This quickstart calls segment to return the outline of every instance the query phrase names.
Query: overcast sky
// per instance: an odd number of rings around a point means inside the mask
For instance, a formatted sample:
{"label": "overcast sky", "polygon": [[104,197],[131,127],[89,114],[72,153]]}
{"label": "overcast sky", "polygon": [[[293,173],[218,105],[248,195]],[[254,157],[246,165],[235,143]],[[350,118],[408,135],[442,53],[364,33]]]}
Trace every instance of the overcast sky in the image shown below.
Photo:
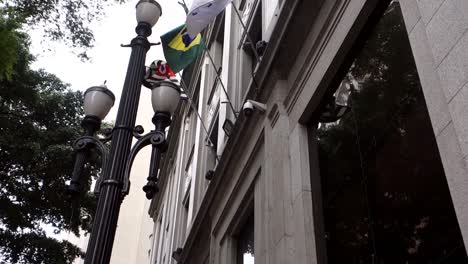
{"label": "overcast sky", "polygon": [[[72,89],[79,90],[85,90],[92,86],[102,84],[106,79],[108,88],[112,90],[116,96],[116,104],[106,120],[115,119],[128,63],[131,48],[121,48],[119,44],[129,44],[132,38],[136,36],[134,29],[136,28],[135,7],[137,0],[133,0],[121,5],[116,4],[107,8],[105,16],[101,20],[91,25],[95,38],[95,47],[88,51],[91,61],[83,62],[72,52],[71,48],[59,43],[40,43],[43,38],[39,31],[32,32],[32,51],[38,59],[33,65],[34,69],[43,68],[48,72],[56,74],[61,80],[70,84]],[[153,33],[149,38],[150,42],[159,42],[161,35],[184,23],[186,16],[184,11],[177,0],[158,0],[162,8],[162,16],[153,28]],[[164,59],[161,46],[153,46],[148,53],[146,66],[156,59]],[[190,7],[191,0],[186,0],[188,6]],[[47,51],[50,46],[53,51]]]}

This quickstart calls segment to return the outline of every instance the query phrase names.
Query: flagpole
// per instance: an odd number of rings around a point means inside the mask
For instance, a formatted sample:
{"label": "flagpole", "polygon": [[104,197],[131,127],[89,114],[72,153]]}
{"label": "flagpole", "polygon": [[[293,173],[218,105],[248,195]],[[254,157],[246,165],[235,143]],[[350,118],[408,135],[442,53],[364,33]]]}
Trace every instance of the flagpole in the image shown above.
{"label": "flagpole", "polygon": [[[179,76],[181,81],[181,85],[184,91],[188,98],[189,104],[193,110],[196,114],[201,123],[202,126],[207,136],[207,140],[213,145],[214,145],[210,138],[208,137],[209,133],[207,128],[205,124],[193,102],[193,100],[191,95],[189,92],[186,84],[182,77],[182,76],[179,72]],[[218,163],[219,163],[219,160],[218,155],[215,155],[215,157]]]}
{"label": "flagpole", "polygon": [[183,2],[178,1],[180,2],[177,3],[183,7],[186,14],[188,14],[188,9],[186,4],[184,0],[181,1]]}
{"label": "flagpole", "polygon": [[[199,113],[198,112],[198,108],[197,110],[194,104],[193,105],[193,100],[191,95],[189,94],[187,85],[183,79],[181,74],[179,74],[180,79],[181,81],[181,85],[183,89],[186,93],[185,93],[188,97],[189,101],[188,99],[190,105],[192,108],[196,113],[202,124],[203,128],[208,135],[208,130],[201,117]],[[210,141],[212,144],[211,140]]]}
{"label": "flagpole", "polygon": [[231,3],[231,5],[235,12],[246,35],[251,46],[253,52],[257,62],[257,64],[260,60],[260,58],[257,51],[255,46],[246,26],[243,21],[238,9],[237,8],[234,3]]}
{"label": "flagpole", "polygon": [[228,101],[227,103],[229,104],[237,120],[238,113],[234,108],[232,104],[228,93],[220,76],[219,77],[219,73],[214,61],[209,51],[205,45],[204,47],[205,51],[207,54],[211,63],[211,64],[215,70],[216,74],[216,78],[218,79],[225,94]]}
{"label": "flagpole", "polygon": [[[227,103],[229,104],[232,111],[236,119],[237,119],[238,113],[233,106],[228,93],[227,92],[226,88],[220,76],[219,77],[219,73],[214,61],[208,49],[204,44],[203,47],[203,48],[205,52],[208,56],[212,66],[215,69],[217,81],[218,79],[220,83],[228,101]],[[182,0],[182,2],[178,2],[184,9],[186,13],[187,14],[188,14],[188,10],[185,0]],[[258,55],[255,50],[254,52],[258,57]]]}

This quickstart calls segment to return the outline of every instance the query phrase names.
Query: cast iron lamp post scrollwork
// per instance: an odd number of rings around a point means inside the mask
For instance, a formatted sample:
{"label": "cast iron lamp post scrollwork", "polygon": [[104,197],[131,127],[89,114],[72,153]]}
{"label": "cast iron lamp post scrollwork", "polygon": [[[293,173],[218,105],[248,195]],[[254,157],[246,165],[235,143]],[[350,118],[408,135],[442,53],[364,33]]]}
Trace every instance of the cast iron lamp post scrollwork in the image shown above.
{"label": "cast iron lamp post scrollwork", "polygon": [[152,199],[158,191],[158,176],[159,162],[163,153],[167,150],[166,129],[171,123],[171,116],[177,108],[181,93],[179,86],[169,81],[156,81],[158,82],[148,83],[146,86],[152,90],[152,96],[151,98],[153,109],[155,113],[152,121],[155,126],[154,130],[144,136],[140,137],[130,153],[126,166],[125,177],[128,178],[130,173],[132,163],[138,152],[144,147],[151,144],[152,146],[152,150],[148,180],[147,184],[143,188],[144,193],[145,191],[147,199]]}
{"label": "cast iron lamp post scrollwork", "polygon": [[67,188],[67,193],[74,197],[81,192],[81,183],[84,179],[81,178],[82,172],[88,156],[90,148],[94,147],[98,149],[101,154],[102,162],[102,166],[105,167],[107,160],[107,155],[108,151],[104,144],[109,139],[99,139],[93,136],[100,129],[102,118],[103,120],[114,104],[115,100],[114,94],[104,85],[89,88],[84,94],[84,107],[85,117],[81,124],[84,130],[84,135],[73,142],[73,148],[76,152],[74,168],[69,186]]}
{"label": "cast iron lamp post scrollwork", "polygon": [[[101,141],[94,136],[95,132],[99,129],[101,121],[108,112],[113,103],[113,96],[103,87],[96,89],[91,88],[85,94],[85,117],[83,121],[83,126],[86,134],[75,142],[75,148],[77,152],[75,169],[68,190],[72,194],[80,191],[80,175],[89,149],[94,146],[102,152],[103,166],[102,174],[98,179],[96,190],[98,194],[98,202],[84,263],[89,264],[106,264],[110,262],[113,244],[121,203],[129,188],[127,169],[128,160],[133,158],[131,154],[131,144],[134,136],[145,138],[138,135],[143,133],[141,127],[135,127],[136,118],[140,95],[140,91],[145,71],[145,58],[147,52],[153,44],[146,39],[151,35],[153,26],[155,25],[162,13],[160,5],[155,0],[140,0],[136,6],[136,16],[138,24],[135,30],[137,35],[129,45],[122,45],[126,47],[131,47],[131,53],[114,128],[111,133],[104,141],[111,141],[109,152]],[[170,122],[170,117],[178,102],[173,99],[171,93],[161,92],[156,102],[172,104],[168,109],[173,111],[164,111],[165,118],[159,118],[158,111],[155,115],[155,122],[156,128],[153,132],[156,138],[150,141],[157,150],[151,160],[153,173],[149,178],[155,182],[154,176],[157,169],[156,165],[165,139],[161,139],[161,134]],[[160,87],[171,86],[176,91],[175,85],[161,85]],[[163,91],[155,85],[153,90]]]}

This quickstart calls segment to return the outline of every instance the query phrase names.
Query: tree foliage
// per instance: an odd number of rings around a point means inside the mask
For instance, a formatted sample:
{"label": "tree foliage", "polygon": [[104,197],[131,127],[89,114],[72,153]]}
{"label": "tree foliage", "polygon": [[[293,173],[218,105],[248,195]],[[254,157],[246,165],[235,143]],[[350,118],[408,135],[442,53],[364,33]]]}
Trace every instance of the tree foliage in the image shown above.
{"label": "tree foliage", "polygon": [[0,18],[0,68],[0,80],[5,79],[10,79],[13,72],[13,68],[16,63],[18,55],[17,52],[19,48],[21,39],[20,34],[17,30],[20,26],[15,20],[6,18],[3,14]]}
{"label": "tree foliage", "polygon": [[4,5],[4,9],[11,17],[15,17],[22,24],[28,27],[38,28],[43,29],[46,37],[55,41],[62,41],[69,46],[82,51],[78,55],[84,59],[88,59],[86,49],[92,47],[94,39],[93,33],[89,26],[91,22],[102,17],[106,6],[112,3],[123,3],[127,0],[104,0],[100,1],[88,0],[0,0],[0,4]]}
{"label": "tree foliage", "polygon": [[[34,71],[30,67],[33,58],[29,52],[28,39],[24,34],[12,30],[7,32],[12,39],[17,38],[16,55],[11,69],[0,67],[1,72],[9,72],[8,78],[0,79],[0,262],[15,263],[69,263],[82,253],[77,247],[66,241],[62,241],[49,237],[43,226],[51,226],[56,233],[69,230],[77,235],[80,227],[84,229],[89,227],[80,219],[93,213],[94,199],[87,193],[82,194],[80,205],[68,202],[64,191],[67,182],[71,177],[73,157],[71,144],[81,133],[80,123],[83,113],[81,92],[72,91],[57,77],[42,70]],[[96,175],[96,164],[92,163],[85,167],[84,175]],[[90,180],[85,185],[90,186]]]}

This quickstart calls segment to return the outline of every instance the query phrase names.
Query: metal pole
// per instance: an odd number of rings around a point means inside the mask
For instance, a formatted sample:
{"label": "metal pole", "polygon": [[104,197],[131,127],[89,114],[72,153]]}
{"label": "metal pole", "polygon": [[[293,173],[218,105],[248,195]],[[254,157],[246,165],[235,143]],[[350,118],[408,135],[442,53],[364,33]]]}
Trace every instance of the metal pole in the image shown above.
{"label": "metal pole", "polygon": [[[196,107],[192,98],[193,98],[190,94],[184,80],[183,81],[182,75],[179,74],[181,83],[181,85],[186,93],[185,93],[188,97],[188,99],[189,103],[193,110],[196,114],[201,123],[201,124],[205,131],[208,136],[208,130],[205,124],[204,123],[202,118]],[[212,143],[211,140],[210,142]]]}
{"label": "metal pole", "polygon": [[[209,137],[209,133],[207,128],[195,105],[191,95],[190,94],[184,80],[183,79],[181,74],[179,74],[181,85],[183,88],[185,92],[185,93],[188,97],[189,104],[190,106],[196,114],[205,132],[207,137],[207,141],[213,145],[214,145],[210,138]],[[219,159],[217,155],[216,154],[216,159],[218,163],[219,161]]]}
{"label": "metal pole", "polygon": [[118,112],[111,146],[109,159],[103,173],[99,198],[89,243],[86,251],[85,264],[108,264],[110,260],[121,203],[123,199],[122,190],[126,161],[130,151],[139,100],[141,83],[144,75],[144,66],[146,54],[150,47],[147,37],[151,35],[151,25],[144,23],[140,23],[136,28],[137,37],[132,40],[130,45],[132,49]]}
{"label": "metal pole", "polygon": [[[203,46],[204,50],[207,54],[214,69],[216,73],[216,77],[219,81],[225,94],[228,101],[227,103],[230,105],[232,112],[237,119],[238,113],[234,108],[229,97],[229,94],[228,94],[223,82],[222,81],[221,77],[219,75],[219,70],[215,64],[213,59],[209,51],[206,46]],[[181,1],[183,2],[178,2],[184,9],[186,14],[188,14],[188,9],[186,4],[184,0]],[[258,55],[255,49],[254,48],[254,52],[258,62]],[[235,9],[235,5],[232,2],[232,7],[233,5]],[[182,77],[180,77],[181,79],[182,81]],[[250,40],[250,35],[249,38]]]}
{"label": "metal pole", "polygon": [[237,16],[249,42],[251,46],[253,52],[256,59],[257,63],[261,60],[260,59],[255,46],[246,26],[243,21],[238,9],[237,8],[233,2],[231,5]]}
{"label": "metal pole", "polygon": [[230,105],[231,109],[232,110],[235,117],[237,118],[238,114],[238,113],[234,108],[232,104],[228,93],[220,76],[219,75],[219,70],[216,65],[209,51],[205,45],[204,48],[204,49],[209,58],[210,62],[216,73],[216,79],[219,80],[220,83],[223,91],[226,96],[226,98],[228,101],[227,103]]}

